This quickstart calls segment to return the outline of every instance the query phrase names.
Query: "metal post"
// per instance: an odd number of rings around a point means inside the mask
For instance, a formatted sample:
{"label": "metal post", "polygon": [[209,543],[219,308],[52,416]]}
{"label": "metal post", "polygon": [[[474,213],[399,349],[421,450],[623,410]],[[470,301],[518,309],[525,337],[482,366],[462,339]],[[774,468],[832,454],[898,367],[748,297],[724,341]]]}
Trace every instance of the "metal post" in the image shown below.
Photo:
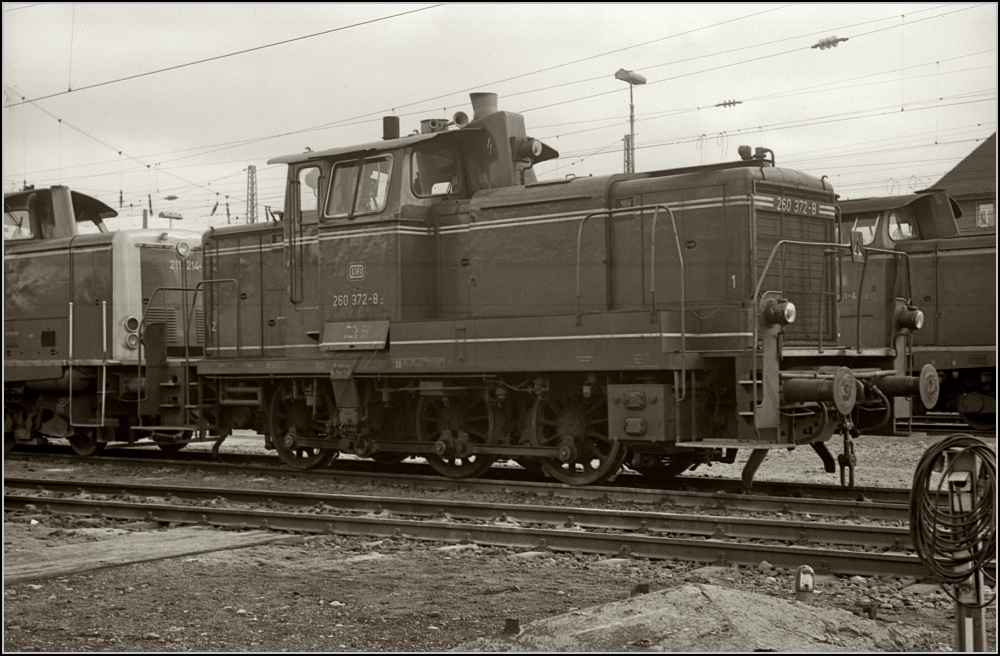
{"label": "metal post", "polygon": [[630,94],[630,136],[629,147],[630,151],[629,162],[629,168],[628,173],[635,173],[634,144],[634,113],[633,90],[633,85],[631,81],[629,82]]}
{"label": "metal post", "polygon": [[[955,614],[956,632],[956,650],[962,652],[986,652],[985,611],[985,584],[983,572],[978,569],[956,588]],[[951,505],[954,514],[960,516],[968,514],[973,508],[978,497],[977,482],[979,471],[979,461],[974,453],[968,451],[959,456],[948,479]],[[955,554],[955,557],[970,557],[975,554],[965,551]],[[974,566],[969,563],[961,567],[970,569]],[[960,536],[965,540],[970,536]]]}
{"label": "metal post", "polygon": [[646,84],[646,78],[639,74],[621,68],[614,76],[617,80],[628,82],[630,90],[630,130],[626,152],[626,173],[635,173],[634,150],[634,109],[633,86],[637,84]]}

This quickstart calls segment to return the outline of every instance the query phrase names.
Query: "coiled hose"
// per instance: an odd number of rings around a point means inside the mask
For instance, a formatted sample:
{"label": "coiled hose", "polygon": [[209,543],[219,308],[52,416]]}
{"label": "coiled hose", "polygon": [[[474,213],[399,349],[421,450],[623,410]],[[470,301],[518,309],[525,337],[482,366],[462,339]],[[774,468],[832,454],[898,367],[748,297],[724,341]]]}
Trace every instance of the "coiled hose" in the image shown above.
{"label": "coiled hose", "polygon": [[[962,584],[973,574],[984,569],[996,552],[996,455],[984,442],[969,435],[959,434],[950,436],[929,447],[922,456],[915,470],[911,491],[910,512],[910,531],[913,543],[922,562],[937,578],[942,588],[952,599],[956,599],[955,586]],[[948,479],[960,457],[970,452],[981,462],[972,508],[953,509],[949,494]],[[930,489],[935,468],[948,450],[955,450],[954,457],[948,457],[935,490]],[[965,605],[972,608],[981,608],[992,603],[994,596],[982,605]],[[983,572],[992,587],[996,585],[995,577],[991,579]],[[949,505],[940,505],[943,497]]]}

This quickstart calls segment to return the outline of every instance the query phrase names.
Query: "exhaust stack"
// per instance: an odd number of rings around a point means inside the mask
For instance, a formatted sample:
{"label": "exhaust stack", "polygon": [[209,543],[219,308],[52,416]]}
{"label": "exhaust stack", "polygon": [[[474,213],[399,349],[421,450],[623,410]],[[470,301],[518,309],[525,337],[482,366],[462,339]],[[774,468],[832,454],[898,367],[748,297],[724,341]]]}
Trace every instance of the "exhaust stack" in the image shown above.
{"label": "exhaust stack", "polygon": [[470,97],[474,112],[473,119],[475,121],[495,113],[498,111],[498,97],[496,93],[471,93]]}
{"label": "exhaust stack", "polygon": [[400,135],[400,120],[398,116],[383,116],[383,140],[399,139]]}

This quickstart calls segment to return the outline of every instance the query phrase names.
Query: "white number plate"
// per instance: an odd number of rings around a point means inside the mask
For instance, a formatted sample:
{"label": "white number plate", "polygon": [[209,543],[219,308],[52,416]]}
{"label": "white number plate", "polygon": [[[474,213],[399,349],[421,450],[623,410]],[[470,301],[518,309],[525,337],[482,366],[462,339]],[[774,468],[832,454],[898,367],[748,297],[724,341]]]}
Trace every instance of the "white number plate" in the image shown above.
{"label": "white number plate", "polygon": [[774,209],[779,212],[801,214],[811,216],[817,216],[820,211],[820,204],[815,201],[782,197],[774,197]]}

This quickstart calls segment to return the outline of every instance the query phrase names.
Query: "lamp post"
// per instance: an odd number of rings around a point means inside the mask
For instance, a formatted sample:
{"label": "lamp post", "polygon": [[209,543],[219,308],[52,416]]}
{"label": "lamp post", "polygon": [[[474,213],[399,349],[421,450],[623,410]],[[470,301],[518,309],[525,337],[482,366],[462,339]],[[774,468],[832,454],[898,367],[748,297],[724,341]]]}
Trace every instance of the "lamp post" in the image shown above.
{"label": "lamp post", "polygon": [[632,71],[621,69],[615,73],[615,78],[629,83],[630,93],[630,132],[626,150],[627,159],[625,169],[626,173],[635,173],[634,146],[634,117],[633,86],[645,84],[646,78]]}

